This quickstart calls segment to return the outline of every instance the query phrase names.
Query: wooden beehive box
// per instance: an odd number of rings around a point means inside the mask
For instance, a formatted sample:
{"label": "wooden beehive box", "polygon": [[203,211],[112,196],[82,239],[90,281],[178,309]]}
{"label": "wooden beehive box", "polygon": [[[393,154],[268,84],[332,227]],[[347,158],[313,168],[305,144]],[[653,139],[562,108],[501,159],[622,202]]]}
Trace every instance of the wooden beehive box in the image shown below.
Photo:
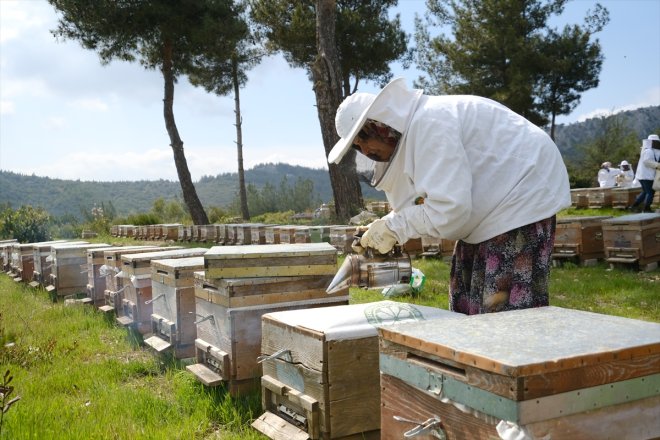
{"label": "wooden beehive box", "polygon": [[291,244],[296,243],[296,234],[297,226],[289,225],[282,225],[278,227],[280,244]]}
{"label": "wooden beehive box", "polygon": [[605,187],[601,188],[595,188],[591,189],[588,193],[588,208],[603,208],[612,206],[612,192],[613,188],[609,187]]}
{"label": "wooden beehive box", "polygon": [[322,275],[334,275],[337,270],[337,250],[327,243],[307,243],[305,244],[281,244],[275,245],[215,246],[208,250],[205,256],[205,267],[208,278],[278,277],[283,276]]}
{"label": "wooden beehive box", "polygon": [[265,236],[266,244],[280,244],[280,233],[279,226],[277,225],[273,225],[271,226],[267,226],[265,232]]}
{"label": "wooden beehive box", "polygon": [[612,188],[612,207],[618,209],[624,209],[633,204],[636,198],[641,192],[641,187],[634,188],[628,187],[630,188]]}
{"label": "wooden beehive box", "polygon": [[0,268],[2,271],[6,271],[9,269],[11,257],[11,253],[12,245],[19,242],[15,239],[10,239],[6,240],[0,240]]}
{"label": "wooden beehive box", "polygon": [[13,276],[15,281],[28,283],[32,280],[34,269],[34,245],[48,245],[66,243],[66,240],[56,240],[54,241],[49,241],[30,243],[16,243],[12,245],[10,263],[10,272]]}
{"label": "wooden beehive box", "polygon": [[176,223],[174,224],[164,224],[160,225],[161,229],[160,235],[160,239],[163,240],[176,241],[178,238],[178,232],[180,224]]}
{"label": "wooden beehive box", "polygon": [[538,308],[477,315],[455,320],[440,320],[380,328],[381,412],[382,440],[403,438],[426,422],[428,438],[464,439],[469,438],[499,438],[498,429],[507,430],[511,439],[518,430],[519,438],[588,440],[597,439],[647,439],[660,437],[660,324],[556,307]]}
{"label": "wooden beehive box", "polygon": [[200,242],[209,243],[215,243],[217,235],[217,225],[213,224],[208,225],[200,225]]}
{"label": "wooden beehive box", "polygon": [[52,244],[68,243],[75,244],[83,244],[89,242],[81,241],[60,241],[56,243],[42,244],[34,244],[32,251],[33,251],[33,260],[32,258],[33,269],[31,281],[29,285],[33,287],[42,286],[44,287],[50,283],[50,276],[52,265],[51,248]]}
{"label": "wooden beehive box", "polygon": [[236,224],[236,235],[234,245],[244,245],[251,244],[252,240],[251,235],[252,227],[251,223]]}
{"label": "wooden beehive box", "polygon": [[107,289],[108,267],[106,260],[106,252],[117,249],[125,251],[143,251],[147,246],[115,246],[107,248],[92,248],[87,250],[87,297],[91,299],[93,303],[96,307],[101,307],[105,305],[105,293]]}
{"label": "wooden beehive box", "polygon": [[191,241],[196,242],[201,242],[201,233],[202,225],[192,225],[191,228]]}
{"label": "wooden beehive box", "polygon": [[120,247],[104,250],[104,257],[105,263],[100,270],[105,274],[106,286],[104,293],[104,305],[99,306],[99,310],[105,313],[116,313],[121,306],[124,294],[124,285],[122,276],[117,276],[121,273],[122,265],[121,256],[125,254],[150,252],[151,251],[160,251],[168,249],[180,249],[180,247],[171,247],[149,246],[137,246],[131,249]]}
{"label": "wooden beehive box", "polygon": [[331,226],[310,226],[310,234],[311,242],[316,243],[325,242],[330,244],[330,232]]}
{"label": "wooden beehive box", "polygon": [[235,245],[237,242],[237,229],[239,225],[237,224],[226,224],[225,237],[224,244],[227,245]]}
{"label": "wooden beehive box", "polygon": [[606,257],[606,261],[610,263],[636,264],[642,268],[649,270],[656,268],[660,259],[660,214],[652,213],[642,213],[629,215],[603,220],[602,224]]}
{"label": "wooden beehive box", "polygon": [[427,320],[460,318],[465,316],[441,309],[390,301],[339,306],[321,309],[285,311],[265,314],[262,318],[262,406],[265,413],[253,423],[254,427],[271,438],[279,440],[300,439],[315,439],[380,438],[379,348],[377,326]]}
{"label": "wooden beehive box", "polygon": [[50,284],[45,288],[53,300],[67,296],[74,295],[84,296],[87,291],[87,250],[95,248],[111,248],[112,246],[106,243],[88,243],[78,244],[63,243],[51,245],[50,257],[52,265],[50,276]]}
{"label": "wooden beehive box", "polygon": [[295,243],[310,243],[312,242],[311,237],[311,231],[310,227],[306,226],[300,226],[295,230],[294,239]]}
{"label": "wooden beehive box", "polygon": [[145,344],[157,352],[171,351],[175,358],[180,359],[193,357],[195,353],[196,326],[194,280],[194,272],[204,269],[204,259],[201,255],[196,257],[158,260],[151,261],[151,277],[152,299],[151,330],[152,336],[144,340]]}
{"label": "wooden beehive box", "polygon": [[262,330],[261,321],[262,315],[269,312],[296,309],[306,309],[344,304],[348,304],[348,288],[330,295],[325,292],[333,277],[329,275],[239,278],[208,278],[208,272],[195,272],[195,287],[197,326],[196,353],[197,363],[187,367],[201,382],[208,386],[216,386],[224,383],[232,395],[258,389],[260,385],[261,368],[256,359],[261,353]]}
{"label": "wooden beehive box", "polygon": [[178,232],[177,241],[184,242],[182,241],[187,241],[189,233],[189,227],[185,225],[180,225],[178,228]]}
{"label": "wooden beehive box", "polygon": [[220,245],[224,245],[225,243],[226,235],[226,231],[227,229],[226,224],[217,224],[216,226],[215,224],[216,230],[216,238],[215,242]]}
{"label": "wooden beehive box", "polygon": [[570,190],[571,199],[571,203],[573,207],[578,208],[588,208],[588,188],[576,188]]}
{"label": "wooden beehive box", "polygon": [[253,224],[251,228],[251,244],[266,244],[266,227],[270,225],[260,224]]}
{"label": "wooden beehive box", "polygon": [[346,254],[353,252],[351,245],[354,240],[355,235],[358,227],[352,226],[345,226],[339,225],[331,227],[330,236],[330,243],[340,252]]}
{"label": "wooden beehive box", "polygon": [[117,309],[116,321],[121,325],[135,330],[143,335],[151,332],[151,316],[153,309],[152,302],[151,265],[153,261],[161,259],[185,258],[205,255],[207,248],[191,248],[187,249],[165,250],[162,251],[122,255],[121,259],[122,263],[121,270],[125,285],[121,307]]}
{"label": "wooden beehive box", "polygon": [[9,264],[10,257],[11,253],[11,246],[19,241],[15,239],[9,239],[5,240],[0,240],[0,270],[5,271]]}
{"label": "wooden beehive box", "polygon": [[573,216],[557,218],[556,227],[555,239],[552,256],[554,260],[561,261],[568,260],[578,262],[583,265],[590,265],[595,263],[599,259],[605,259],[605,249],[603,239],[602,221],[612,216]]}
{"label": "wooden beehive box", "polygon": [[111,225],[110,228],[110,235],[114,237],[118,237],[119,235],[119,225]]}

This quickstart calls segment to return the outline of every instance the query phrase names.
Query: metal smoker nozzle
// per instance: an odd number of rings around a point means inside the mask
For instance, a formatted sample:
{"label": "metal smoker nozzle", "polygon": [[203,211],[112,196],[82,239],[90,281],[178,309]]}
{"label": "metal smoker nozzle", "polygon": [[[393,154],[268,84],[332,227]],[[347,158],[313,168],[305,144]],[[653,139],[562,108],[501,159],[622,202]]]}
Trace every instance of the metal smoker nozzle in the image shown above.
{"label": "metal smoker nozzle", "polygon": [[363,254],[351,254],[347,256],[326,291],[327,294],[332,294],[344,289],[351,287],[379,288],[400,283],[409,283],[412,275],[412,268],[410,258],[407,253],[398,251],[385,255],[379,254],[375,255],[368,250]]}

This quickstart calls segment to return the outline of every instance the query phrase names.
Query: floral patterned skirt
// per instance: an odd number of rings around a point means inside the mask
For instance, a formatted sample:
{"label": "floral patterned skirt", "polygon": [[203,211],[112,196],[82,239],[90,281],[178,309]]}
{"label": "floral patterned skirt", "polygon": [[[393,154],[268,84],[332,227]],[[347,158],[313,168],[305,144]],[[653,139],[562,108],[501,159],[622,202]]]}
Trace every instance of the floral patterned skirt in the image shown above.
{"label": "floral patterned skirt", "polygon": [[470,315],[484,313],[544,306],[549,305],[548,285],[556,225],[556,216],[548,218],[507,232],[477,244],[469,244],[462,241],[457,241],[452,260],[450,280],[449,307],[453,311]]}

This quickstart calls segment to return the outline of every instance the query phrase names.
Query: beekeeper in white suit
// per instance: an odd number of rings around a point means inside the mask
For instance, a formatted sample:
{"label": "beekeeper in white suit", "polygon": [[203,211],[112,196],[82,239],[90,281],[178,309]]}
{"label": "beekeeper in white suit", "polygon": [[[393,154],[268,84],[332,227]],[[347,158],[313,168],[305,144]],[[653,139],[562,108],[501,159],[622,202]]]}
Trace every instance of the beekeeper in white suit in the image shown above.
{"label": "beekeeper in white suit", "polygon": [[450,286],[450,310],[470,314],[548,305],[548,281],[555,230],[555,214],[571,204],[568,175],[558,148],[544,131],[497,102],[476,96],[428,96],[417,90],[408,89],[403,78],[392,81],[377,94],[355,93],[344,100],[337,111],[336,126],[340,139],[328,155],[328,163],[339,163],[351,147],[362,153],[355,155],[358,172],[370,178],[372,186],[385,192],[394,211],[373,223],[361,239],[360,245],[386,253],[398,242],[403,244],[410,239],[426,236],[457,240],[452,262]]}

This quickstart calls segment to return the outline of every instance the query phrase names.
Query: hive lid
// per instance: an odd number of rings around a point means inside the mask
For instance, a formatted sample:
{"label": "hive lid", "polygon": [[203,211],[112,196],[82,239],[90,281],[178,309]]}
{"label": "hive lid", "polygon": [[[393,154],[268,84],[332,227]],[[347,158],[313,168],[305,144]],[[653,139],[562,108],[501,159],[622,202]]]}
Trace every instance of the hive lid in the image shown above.
{"label": "hive lid", "polygon": [[377,326],[390,326],[395,327],[404,323],[422,322],[441,318],[464,319],[465,315],[437,308],[392,301],[380,301],[370,303],[285,311],[268,313],[264,318],[279,321],[289,326],[321,333],[324,335],[325,340],[342,340],[355,339],[378,335]]}
{"label": "hive lid", "polygon": [[413,323],[405,323],[395,327],[382,328],[379,333],[383,338],[408,347],[488,371],[511,376],[524,376],[596,365],[619,359],[641,358],[660,353],[660,324],[656,323],[595,313],[549,306],[545,307],[469,316],[461,320],[441,320]]}

